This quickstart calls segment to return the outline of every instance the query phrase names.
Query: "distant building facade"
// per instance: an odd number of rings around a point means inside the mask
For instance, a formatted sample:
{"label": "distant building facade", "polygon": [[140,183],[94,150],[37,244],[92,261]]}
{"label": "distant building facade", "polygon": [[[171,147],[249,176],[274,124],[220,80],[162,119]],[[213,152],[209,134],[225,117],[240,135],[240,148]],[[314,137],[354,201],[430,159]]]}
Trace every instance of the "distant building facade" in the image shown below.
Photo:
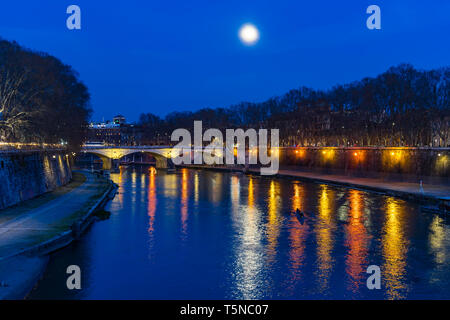
{"label": "distant building facade", "polygon": [[116,115],[112,121],[108,120],[100,123],[90,123],[88,129],[87,142],[92,143],[98,143],[106,145],[125,145],[129,146],[140,145],[142,134],[140,127],[133,124],[128,124],[124,116],[120,115]]}

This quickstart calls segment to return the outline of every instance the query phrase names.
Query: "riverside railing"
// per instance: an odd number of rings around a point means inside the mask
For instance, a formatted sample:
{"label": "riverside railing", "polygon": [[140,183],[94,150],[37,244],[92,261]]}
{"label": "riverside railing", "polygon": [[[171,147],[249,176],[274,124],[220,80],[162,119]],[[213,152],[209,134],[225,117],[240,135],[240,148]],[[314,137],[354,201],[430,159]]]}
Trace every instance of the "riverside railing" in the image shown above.
{"label": "riverside railing", "polygon": [[48,151],[61,151],[66,149],[66,146],[62,144],[35,143],[26,143],[0,142],[0,153],[8,153],[25,152]]}

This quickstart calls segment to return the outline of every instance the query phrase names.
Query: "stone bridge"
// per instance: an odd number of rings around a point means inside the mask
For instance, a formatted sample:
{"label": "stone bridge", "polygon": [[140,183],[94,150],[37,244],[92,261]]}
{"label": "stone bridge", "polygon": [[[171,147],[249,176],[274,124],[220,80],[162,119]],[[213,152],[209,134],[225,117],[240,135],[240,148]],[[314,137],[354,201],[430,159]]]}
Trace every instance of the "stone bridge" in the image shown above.
{"label": "stone bridge", "polygon": [[111,170],[115,164],[114,160],[118,160],[125,156],[135,153],[147,153],[153,156],[156,160],[156,168],[166,168],[173,167],[173,164],[171,158],[172,147],[168,146],[84,146],[81,151],[85,153],[90,153],[98,156],[103,161],[103,170]]}

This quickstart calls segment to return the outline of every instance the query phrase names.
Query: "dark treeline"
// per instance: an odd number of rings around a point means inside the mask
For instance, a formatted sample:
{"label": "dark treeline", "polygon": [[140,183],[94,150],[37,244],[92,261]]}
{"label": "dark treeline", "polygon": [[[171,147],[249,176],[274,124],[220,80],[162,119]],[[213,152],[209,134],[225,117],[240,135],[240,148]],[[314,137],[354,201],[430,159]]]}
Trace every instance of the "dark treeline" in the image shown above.
{"label": "dark treeline", "polygon": [[14,42],[5,41],[0,39],[0,141],[17,142],[48,143],[57,143],[66,142],[71,147],[76,148],[80,146],[84,139],[86,125],[91,113],[91,109],[89,104],[90,96],[86,87],[78,78],[78,74],[69,66],[64,64],[56,58],[45,53],[34,52],[24,48]]}
{"label": "dark treeline", "polygon": [[285,146],[299,145],[304,146],[450,146],[450,67],[427,71],[417,70],[411,65],[403,64],[392,68],[375,78],[367,78],[344,85],[338,85],[327,91],[314,90],[304,87],[290,91],[281,97],[275,97],[261,103],[250,103],[246,102],[226,108],[207,108],[192,112],[176,112],[168,114],[164,119],[149,113],[140,115],[139,123],[143,128],[144,144],[163,144],[170,143],[170,136],[173,130],[180,128],[192,129],[194,120],[203,120],[203,129],[212,128],[224,129],[229,128],[278,128],[280,132],[280,145]]}

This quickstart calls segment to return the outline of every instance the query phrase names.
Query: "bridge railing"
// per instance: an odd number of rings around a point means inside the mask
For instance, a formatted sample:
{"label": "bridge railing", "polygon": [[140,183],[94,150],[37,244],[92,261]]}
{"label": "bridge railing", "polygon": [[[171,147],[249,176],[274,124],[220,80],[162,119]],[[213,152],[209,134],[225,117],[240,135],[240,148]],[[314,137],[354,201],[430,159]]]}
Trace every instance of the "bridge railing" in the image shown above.
{"label": "bridge railing", "polygon": [[140,150],[155,149],[159,149],[172,148],[172,146],[166,145],[152,145],[150,146],[84,146],[83,145],[82,150],[88,150],[97,149],[95,150],[102,149],[127,149]]}

